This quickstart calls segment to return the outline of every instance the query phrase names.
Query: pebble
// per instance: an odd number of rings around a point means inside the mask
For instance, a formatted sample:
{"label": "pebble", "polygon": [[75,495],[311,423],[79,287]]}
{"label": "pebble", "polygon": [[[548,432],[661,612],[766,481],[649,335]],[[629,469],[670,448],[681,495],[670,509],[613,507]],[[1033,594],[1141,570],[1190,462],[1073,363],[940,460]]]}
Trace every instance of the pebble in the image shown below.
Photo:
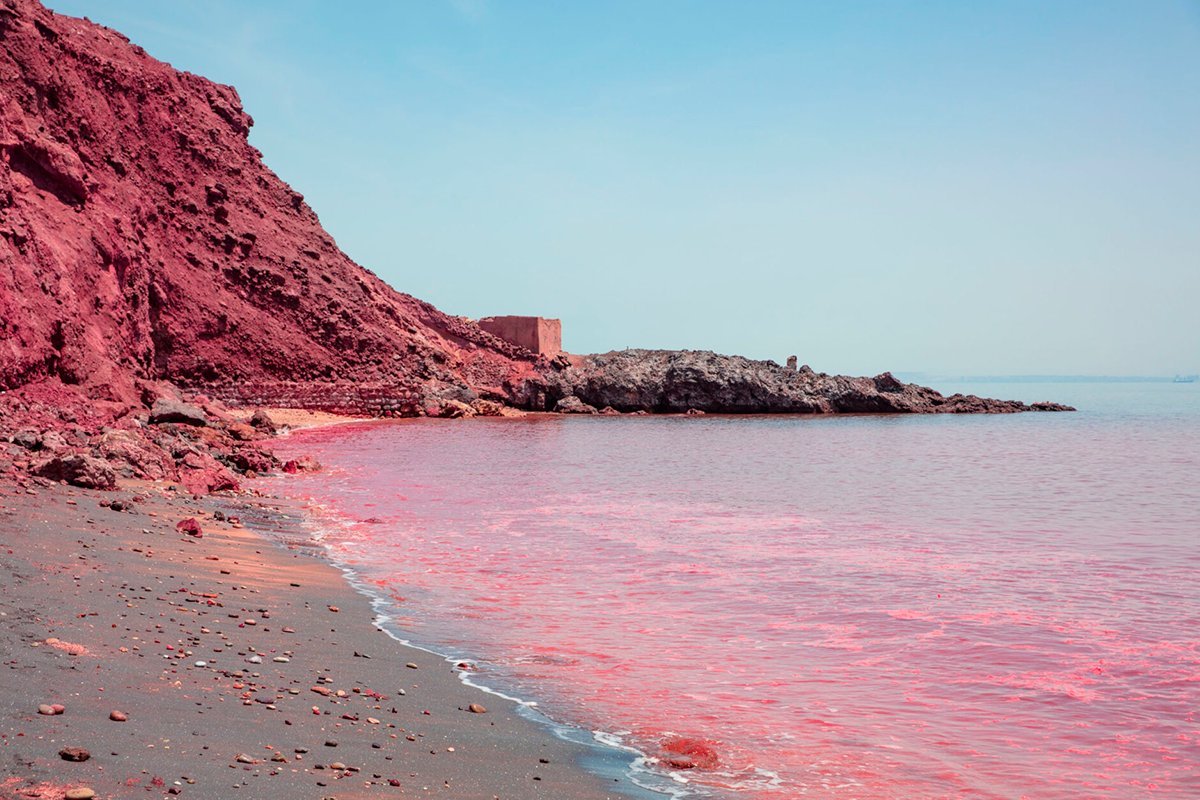
{"label": "pebble", "polygon": [[70,789],[65,792],[64,797],[68,800],[90,800],[95,797],[95,792],[91,788],[85,787]]}
{"label": "pebble", "polygon": [[260,664],[264,662],[261,656],[256,655],[246,659],[247,663],[256,664]]}
{"label": "pebble", "polygon": [[38,706],[38,713],[42,715],[51,716],[55,715],[55,710],[51,705],[47,704],[42,704]]}
{"label": "pebble", "polygon": [[419,667],[416,663],[412,662],[408,662],[406,665],[407,668],[412,669],[418,669]]}
{"label": "pebble", "polygon": [[273,657],[273,662],[278,663],[290,663],[290,658],[283,656],[279,656],[274,658]]}
{"label": "pebble", "polygon": [[258,762],[250,756],[244,753],[236,755],[236,762],[246,764],[254,764]]}
{"label": "pebble", "polygon": [[199,660],[193,663],[195,667],[202,668],[207,666],[207,661]]}
{"label": "pebble", "polygon": [[109,719],[115,722],[124,722],[128,720],[128,716],[123,712],[118,710],[114,710],[110,712]]}
{"label": "pebble", "polygon": [[468,706],[468,710],[472,713],[480,714],[487,713],[487,709],[482,704],[473,703]]}

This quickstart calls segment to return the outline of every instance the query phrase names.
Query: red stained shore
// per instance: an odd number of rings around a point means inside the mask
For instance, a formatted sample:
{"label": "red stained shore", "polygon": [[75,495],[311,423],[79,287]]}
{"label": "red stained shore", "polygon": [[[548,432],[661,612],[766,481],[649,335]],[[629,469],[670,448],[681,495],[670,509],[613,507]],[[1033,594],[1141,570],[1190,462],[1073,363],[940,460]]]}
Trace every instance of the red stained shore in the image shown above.
{"label": "red stained shore", "polygon": [[[572,798],[591,800],[626,797],[622,786],[576,766],[586,749],[554,739],[540,726],[517,715],[513,704],[462,685],[453,666],[430,654],[403,647],[376,628],[369,603],[299,537],[286,549],[219,518],[217,501],[180,497],[156,487],[112,493],[92,493],[42,482],[29,489],[0,485],[0,767],[0,799],[62,799],[68,789],[91,787],[99,798],[355,798],[359,797]],[[69,746],[89,750],[87,761],[67,762],[58,753]],[[175,529],[177,520],[197,518],[203,539]],[[223,500],[259,515],[254,498]],[[39,714],[39,704],[62,704],[62,714]],[[129,504],[120,512],[99,504],[115,500]]]}

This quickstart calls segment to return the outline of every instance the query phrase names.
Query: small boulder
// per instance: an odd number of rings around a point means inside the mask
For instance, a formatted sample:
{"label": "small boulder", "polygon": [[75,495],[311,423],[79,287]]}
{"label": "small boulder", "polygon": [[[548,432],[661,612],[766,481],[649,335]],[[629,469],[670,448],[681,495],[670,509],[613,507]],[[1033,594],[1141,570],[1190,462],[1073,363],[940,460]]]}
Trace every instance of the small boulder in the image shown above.
{"label": "small boulder", "polygon": [[77,762],[84,762],[90,759],[91,755],[89,751],[83,748],[77,747],[64,747],[59,752],[59,757],[66,761]]}
{"label": "small boulder", "polygon": [[469,404],[457,400],[451,399],[444,402],[438,410],[436,416],[449,419],[474,417],[476,413],[475,409]]}
{"label": "small boulder", "polygon": [[261,431],[271,434],[276,433],[277,427],[275,423],[269,415],[261,409],[257,409],[249,420],[249,424],[253,427]]}
{"label": "small boulder", "polygon": [[41,436],[36,430],[30,429],[24,429],[17,432],[10,437],[11,443],[30,451],[40,450],[42,447],[42,440]]}
{"label": "small boulder", "polygon": [[303,456],[300,458],[287,461],[282,468],[283,472],[289,474],[295,474],[303,472],[315,472],[321,469],[320,463],[308,456]]}
{"label": "small boulder", "polygon": [[472,402],[471,406],[474,410],[476,415],[481,416],[488,416],[495,417],[502,416],[504,411],[504,406],[496,402],[479,398]]}
{"label": "small boulder", "polygon": [[112,489],[116,487],[116,474],[107,461],[82,454],[73,454],[62,456],[56,456],[34,465],[32,471],[35,475],[57,481],[63,481],[78,487],[92,489]]}
{"label": "small boulder", "polygon": [[179,401],[164,398],[160,398],[154,402],[150,412],[149,423],[156,424],[175,423],[189,425],[196,427],[205,427],[208,423],[207,417],[203,410],[196,406]]}
{"label": "small boulder", "polygon": [[596,408],[584,402],[574,395],[568,395],[557,402],[554,411],[558,413],[567,414],[597,414],[598,412]]}
{"label": "small boulder", "polygon": [[253,426],[239,422],[234,422],[226,425],[226,430],[234,439],[245,442],[254,441],[262,437],[263,432]]}
{"label": "small boulder", "polygon": [[202,537],[202,529],[198,521],[194,518],[187,518],[177,523],[176,527],[181,533],[198,538]]}
{"label": "small boulder", "polygon": [[662,751],[659,756],[660,761],[674,769],[692,769],[711,770],[720,765],[720,759],[711,741],[691,737],[675,736],[664,740],[661,744]]}

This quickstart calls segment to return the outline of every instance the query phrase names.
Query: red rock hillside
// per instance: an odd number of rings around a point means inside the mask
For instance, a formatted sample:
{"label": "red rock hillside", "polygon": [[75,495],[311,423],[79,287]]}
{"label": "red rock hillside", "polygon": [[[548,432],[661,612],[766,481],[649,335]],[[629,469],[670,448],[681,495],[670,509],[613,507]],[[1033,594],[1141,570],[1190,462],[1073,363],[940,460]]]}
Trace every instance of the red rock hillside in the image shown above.
{"label": "red rock hillside", "polygon": [[167,379],[227,401],[379,411],[423,411],[448,401],[471,403],[477,395],[505,400],[508,389],[530,374],[534,358],[460,319],[393,289],[342,253],[302,197],[266,167],[246,136],[252,123],[235,90],[156,61],[119,33],[90,22],[54,14],[33,0],[0,0],[0,391],[49,378],[86,387],[93,396],[126,403],[138,400],[137,380]]}

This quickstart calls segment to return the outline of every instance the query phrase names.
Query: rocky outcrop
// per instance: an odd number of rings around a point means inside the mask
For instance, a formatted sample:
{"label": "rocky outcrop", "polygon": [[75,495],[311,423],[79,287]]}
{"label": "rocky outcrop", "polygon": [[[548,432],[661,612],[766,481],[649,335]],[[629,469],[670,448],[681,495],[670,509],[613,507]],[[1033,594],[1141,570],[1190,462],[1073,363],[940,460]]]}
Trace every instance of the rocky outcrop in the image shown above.
{"label": "rocky outcrop", "polygon": [[[25,474],[89,488],[112,488],[120,478],[178,483],[188,492],[199,494],[239,488],[242,477],[278,470],[281,463],[263,446],[271,434],[234,419],[220,403],[198,396],[190,403],[154,395],[164,385],[142,385],[145,401],[116,410],[96,402],[80,388],[49,379],[11,392],[0,393],[0,476],[21,480]],[[162,414],[167,407],[178,413]]]}
{"label": "rocky outcrop", "polygon": [[628,350],[573,358],[572,363],[549,374],[546,402],[564,410],[579,407],[609,407],[623,412],[686,413],[691,410],[719,413],[1008,413],[1024,411],[1061,411],[1073,409],[1053,403],[1030,404],[960,395],[945,396],[930,388],[903,383],[887,372],[873,378],[838,376],[815,372],[806,365],[795,371],[772,362],[700,351]]}
{"label": "rocky outcrop", "polygon": [[[86,387],[99,400],[133,402],[135,380],[164,379],[237,402],[244,391],[266,394],[285,383],[287,395],[312,407],[324,407],[333,386],[368,384],[404,398],[403,413],[420,413],[449,399],[471,404],[478,396],[506,400],[505,384],[529,375],[537,357],[391,287],[343,254],[301,195],[268,169],[247,137],[252,122],[235,90],[159,62],[118,33],[88,21],[54,14],[34,0],[0,0],[0,391],[51,378]],[[387,410],[388,397],[372,397],[372,408]]]}

